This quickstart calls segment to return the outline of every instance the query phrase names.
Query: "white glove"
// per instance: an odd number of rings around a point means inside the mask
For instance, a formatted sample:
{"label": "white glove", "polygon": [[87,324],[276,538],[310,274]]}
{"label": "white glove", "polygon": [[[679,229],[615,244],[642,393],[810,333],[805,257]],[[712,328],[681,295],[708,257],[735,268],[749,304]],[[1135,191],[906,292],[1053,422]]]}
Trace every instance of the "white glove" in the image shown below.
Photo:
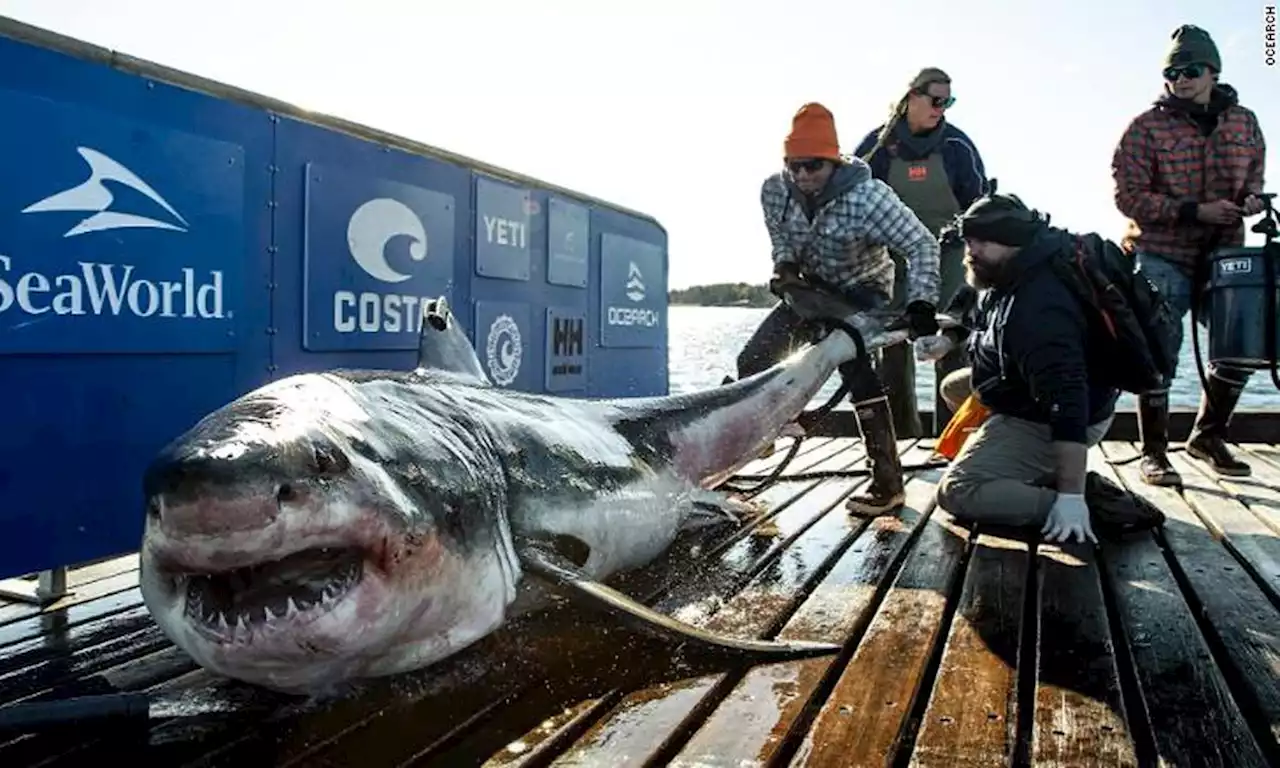
{"label": "white glove", "polygon": [[940,334],[929,336],[924,336],[917,339],[913,342],[917,361],[930,363],[938,361],[947,355],[955,346],[950,338]]}
{"label": "white glove", "polygon": [[1052,542],[1067,541],[1074,535],[1080,543],[1084,543],[1086,538],[1096,544],[1097,538],[1092,530],[1089,509],[1082,494],[1070,494],[1058,493],[1041,532],[1047,540]]}

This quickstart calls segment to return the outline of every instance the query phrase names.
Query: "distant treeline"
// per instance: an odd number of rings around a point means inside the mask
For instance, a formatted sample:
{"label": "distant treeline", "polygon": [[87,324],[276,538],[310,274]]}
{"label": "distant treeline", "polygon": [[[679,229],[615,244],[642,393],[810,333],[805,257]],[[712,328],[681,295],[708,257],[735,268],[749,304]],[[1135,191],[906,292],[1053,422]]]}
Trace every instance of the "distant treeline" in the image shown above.
{"label": "distant treeline", "polygon": [[765,284],[755,285],[739,282],[692,286],[688,288],[669,291],[669,304],[726,307],[730,306],[749,307],[771,307],[777,302],[777,298],[771,294]]}

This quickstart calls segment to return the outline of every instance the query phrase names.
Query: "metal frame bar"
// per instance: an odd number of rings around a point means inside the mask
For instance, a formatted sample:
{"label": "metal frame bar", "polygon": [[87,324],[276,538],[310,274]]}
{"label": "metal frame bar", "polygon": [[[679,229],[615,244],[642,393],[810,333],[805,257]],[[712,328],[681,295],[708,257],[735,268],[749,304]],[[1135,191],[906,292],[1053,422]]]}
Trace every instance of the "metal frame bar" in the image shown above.
{"label": "metal frame bar", "polygon": [[296,120],[354,136],[361,139],[409,153],[449,162],[479,173],[522,186],[539,187],[555,195],[625,214],[646,221],[666,233],[666,229],[654,216],[603,199],[437,147],[335,116],[308,110],[287,102],[129,55],[0,15],[0,36],[49,49],[90,62],[94,62],[158,82],[245,105]]}
{"label": "metal frame bar", "polygon": [[0,580],[0,600],[33,604],[43,606],[54,602],[70,594],[67,585],[67,566],[59,566],[52,569],[41,571],[37,574],[35,579],[19,578]]}

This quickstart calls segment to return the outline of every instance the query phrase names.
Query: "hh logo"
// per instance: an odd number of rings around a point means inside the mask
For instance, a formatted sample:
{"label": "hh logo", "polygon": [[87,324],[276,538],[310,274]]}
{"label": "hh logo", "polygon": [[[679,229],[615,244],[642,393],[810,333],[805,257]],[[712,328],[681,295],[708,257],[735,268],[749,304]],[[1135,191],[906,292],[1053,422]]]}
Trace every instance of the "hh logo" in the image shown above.
{"label": "hh logo", "polygon": [[573,356],[581,356],[583,352],[584,320],[580,318],[555,318],[553,325],[553,354],[558,357]]}
{"label": "hh logo", "polygon": [[915,182],[927,180],[928,175],[928,165],[916,164],[908,166],[908,180]]}

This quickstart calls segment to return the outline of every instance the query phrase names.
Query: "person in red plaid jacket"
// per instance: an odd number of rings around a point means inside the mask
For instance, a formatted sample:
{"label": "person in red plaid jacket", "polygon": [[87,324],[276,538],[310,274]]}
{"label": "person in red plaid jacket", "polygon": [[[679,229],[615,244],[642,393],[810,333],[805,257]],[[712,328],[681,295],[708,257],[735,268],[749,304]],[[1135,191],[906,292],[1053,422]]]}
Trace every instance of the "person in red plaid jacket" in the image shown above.
{"label": "person in red plaid jacket", "polygon": [[[1217,248],[1244,244],[1244,218],[1263,212],[1265,141],[1255,113],[1240,104],[1235,88],[1219,81],[1222,70],[1219,52],[1209,33],[1195,25],[1183,25],[1173,32],[1163,69],[1165,95],[1130,122],[1115,150],[1112,165],[1116,206],[1131,221],[1121,246],[1135,257],[1138,269],[1164,295],[1182,318],[1198,300],[1202,319],[1208,315],[1201,292],[1206,281],[1205,257]],[[1226,427],[1251,371],[1210,364],[1196,420],[1185,448],[1189,454],[1210,464],[1221,475],[1248,476],[1249,466],[1233,457],[1225,442]],[[1182,480],[1168,460],[1168,380],[1165,388],[1139,397],[1139,421],[1143,446],[1141,470],[1146,483],[1177,486]],[[1182,348],[1181,323],[1175,346]]]}

